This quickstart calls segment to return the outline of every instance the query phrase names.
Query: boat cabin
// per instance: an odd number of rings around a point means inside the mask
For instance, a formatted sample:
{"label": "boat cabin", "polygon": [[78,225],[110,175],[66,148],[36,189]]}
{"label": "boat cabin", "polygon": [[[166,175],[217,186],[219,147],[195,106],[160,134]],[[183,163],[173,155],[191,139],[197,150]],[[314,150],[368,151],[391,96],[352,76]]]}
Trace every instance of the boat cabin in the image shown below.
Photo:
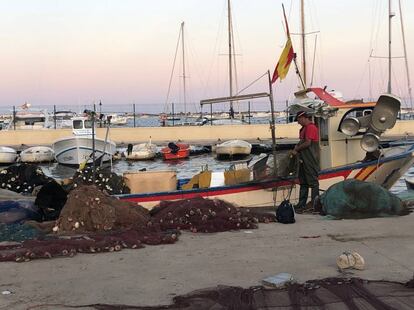
{"label": "boat cabin", "polygon": [[361,161],[366,157],[367,153],[377,149],[379,142],[379,137],[383,131],[394,126],[398,112],[400,108],[399,101],[391,95],[381,96],[378,102],[359,103],[347,103],[336,98],[322,88],[310,88],[306,90],[296,93],[296,100],[292,107],[291,112],[305,110],[314,116],[314,120],[319,129],[320,139],[320,168],[325,169],[344,165],[356,162]]}
{"label": "boat cabin", "polygon": [[72,120],[72,130],[74,135],[79,136],[92,136],[92,123],[93,123],[91,119],[87,117],[73,117]]}

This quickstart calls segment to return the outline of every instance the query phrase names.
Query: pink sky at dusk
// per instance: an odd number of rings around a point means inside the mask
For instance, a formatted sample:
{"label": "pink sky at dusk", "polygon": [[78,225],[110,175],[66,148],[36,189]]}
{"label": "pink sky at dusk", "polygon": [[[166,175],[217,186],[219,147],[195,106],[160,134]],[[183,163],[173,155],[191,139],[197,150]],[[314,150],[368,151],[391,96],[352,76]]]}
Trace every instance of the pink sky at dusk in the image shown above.
{"label": "pink sky at dusk", "polygon": [[[0,106],[20,105],[27,100],[34,105],[57,104],[89,104],[96,100],[111,104],[128,104],[134,102],[142,104],[164,104],[180,23],[186,21],[188,85],[188,96],[190,101],[196,102],[207,97],[228,96],[227,60],[225,56],[218,56],[227,52],[225,0],[201,1],[197,0],[117,1],[103,1],[93,0],[79,1],[26,0],[4,1],[0,2]],[[369,96],[367,61],[371,44],[376,55],[387,56],[386,22],[388,1],[382,0],[346,1],[306,0],[307,24],[308,31],[319,30],[316,57],[314,85],[327,86],[341,91],[347,99]],[[237,56],[238,84],[241,89],[269,69],[273,70],[285,42],[282,24],[281,1],[267,0],[232,0],[236,49]],[[402,0],[410,69],[413,73],[414,29],[414,5],[412,1]],[[386,89],[386,60],[371,59],[372,93],[375,98]],[[291,98],[297,87],[297,80],[292,67],[287,79],[275,86],[275,100],[280,101]],[[407,96],[407,90],[403,59],[394,59],[394,90],[397,95]],[[288,12],[291,32],[299,32],[298,22],[299,0],[286,0],[284,4]],[[403,54],[398,14],[393,20],[394,52],[397,57]],[[178,101],[179,73],[178,69],[174,75],[173,88],[171,100]],[[314,36],[309,35],[308,42],[309,73],[313,54]],[[264,79],[250,91],[266,91],[266,84]],[[294,47],[299,54],[299,41],[294,36]],[[398,2],[394,0],[394,11],[398,13]],[[379,33],[372,40],[371,33],[379,29]]]}

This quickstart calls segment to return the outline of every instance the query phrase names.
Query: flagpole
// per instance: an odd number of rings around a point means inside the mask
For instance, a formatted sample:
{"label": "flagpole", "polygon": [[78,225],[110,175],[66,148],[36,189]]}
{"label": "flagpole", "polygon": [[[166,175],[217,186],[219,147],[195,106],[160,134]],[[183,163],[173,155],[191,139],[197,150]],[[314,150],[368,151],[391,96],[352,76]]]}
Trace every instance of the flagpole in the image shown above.
{"label": "flagpole", "polygon": [[269,88],[269,96],[271,111],[271,122],[270,127],[271,131],[272,143],[273,165],[274,166],[273,171],[274,176],[277,176],[277,167],[276,162],[277,164],[276,157],[276,147],[275,126],[274,105],[273,97],[272,80],[270,73],[270,70],[267,71],[268,76]]}

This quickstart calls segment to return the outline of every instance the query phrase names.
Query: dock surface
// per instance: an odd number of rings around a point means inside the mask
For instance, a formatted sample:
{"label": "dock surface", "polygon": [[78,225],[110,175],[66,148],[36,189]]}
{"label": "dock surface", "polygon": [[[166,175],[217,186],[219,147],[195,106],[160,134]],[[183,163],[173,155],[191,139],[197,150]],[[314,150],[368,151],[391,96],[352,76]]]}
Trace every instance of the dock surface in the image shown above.
{"label": "dock surface", "polygon": [[[367,268],[361,271],[353,270],[346,275],[373,280],[388,280],[406,282],[414,276],[414,232],[413,228],[414,214],[401,217],[365,219],[363,220],[327,220],[317,215],[298,215],[296,224],[286,225],[277,223],[263,224],[257,230],[206,234],[183,233],[176,244],[169,245],[147,246],[143,249],[97,254],[79,254],[72,258],[60,258],[48,260],[37,260],[26,263],[0,263],[0,289],[13,291],[11,295],[0,296],[0,309],[27,309],[32,306],[42,309],[67,309],[61,305],[82,305],[98,303],[138,305],[153,305],[168,304],[174,296],[203,288],[213,287],[221,284],[246,287],[260,285],[263,278],[282,272],[289,272],[300,282],[334,276],[344,276],[338,270],[335,263],[336,257],[344,251],[355,250],[365,258]],[[56,304],[52,307],[43,307],[39,305]]]}

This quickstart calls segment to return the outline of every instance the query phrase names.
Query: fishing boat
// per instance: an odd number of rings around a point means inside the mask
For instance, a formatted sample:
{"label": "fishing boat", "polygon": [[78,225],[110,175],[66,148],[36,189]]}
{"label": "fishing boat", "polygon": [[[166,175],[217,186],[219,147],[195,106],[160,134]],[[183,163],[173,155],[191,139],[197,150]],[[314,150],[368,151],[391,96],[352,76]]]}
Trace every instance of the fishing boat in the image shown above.
{"label": "fishing boat", "polygon": [[50,124],[49,122],[49,118],[48,114],[46,110],[36,109],[30,109],[31,105],[27,103],[23,104],[18,110],[13,112],[12,118],[8,125],[7,130],[31,130],[44,129],[48,128]]}
{"label": "fishing boat", "polygon": [[110,161],[116,150],[116,144],[108,139],[108,134],[109,126],[107,129],[105,139],[96,138],[95,135],[94,122],[88,117],[81,116],[72,118],[73,136],[57,140],[52,144],[52,148],[55,153],[55,158],[59,164],[78,166],[85,163],[87,164],[92,163],[94,158],[102,162]]}
{"label": "fishing boat", "polygon": [[2,146],[0,146],[0,164],[10,164],[15,162],[18,156],[16,150],[10,147]]}
{"label": "fishing boat", "polygon": [[[369,105],[373,108],[373,113],[368,116],[357,118],[353,117],[357,111],[361,111],[366,108],[367,104],[348,104],[332,96],[322,88],[311,88],[296,94],[297,100],[293,108],[307,108],[319,111],[313,114],[320,132],[320,139],[319,143],[321,163],[321,170],[319,175],[320,189],[325,191],[333,184],[348,179],[354,179],[376,183],[388,189],[414,164],[414,145],[403,145],[381,149],[378,149],[380,132],[373,133],[374,127],[383,131],[390,129],[395,123],[396,115],[395,111],[399,109],[400,100],[392,95],[381,96],[379,101]],[[169,200],[188,199],[197,197],[216,198],[224,200],[242,207],[269,207],[281,203],[291,189],[291,202],[297,202],[299,193],[299,182],[295,176],[271,176],[238,184],[201,188],[183,189],[179,188],[175,191],[154,192],[120,195],[120,199],[132,201],[149,208],[153,207],[163,200]],[[190,180],[179,180],[177,184],[184,184]],[[367,119],[369,124],[368,129],[364,128],[367,124]],[[313,102],[313,108],[309,107],[311,102]],[[355,124],[362,124],[360,128]]]}
{"label": "fishing boat", "polygon": [[129,144],[127,150],[124,154],[127,160],[145,160],[154,159],[157,153],[157,146],[155,145],[150,142],[146,143],[143,143],[135,145]]}
{"label": "fishing boat", "polygon": [[71,128],[72,126],[72,118],[75,117],[76,113],[71,111],[65,110],[61,110],[63,111],[56,111],[52,117],[52,121],[58,129],[65,128]]}
{"label": "fishing boat", "polygon": [[190,148],[188,144],[182,143],[174,143],[170,142],[167,147],[162,148],[161,151],[164,160],[184,159],[189,157],[190,152]]}
{"label": "fishing boat", "polygon": [[54,156],[54,151],[50,147],[42,146],[37,146],[33,147],[30,147],[24,150],[20,153],[20,161],[26,163],[33,163],[50,162],[54,161],[55,157]]}
{"label": "fishing boat", "polygon": [[249,143],[245,141],[241,140],[229,140],[231,141],[226,141],[217,145],[215,148],[215,152],[218,158],[231,158],[235,156],[245,156],[250,155],[252,147],[253,146]]}
{"label": "fishing boat", "polygon": [[116,125],[120,126],[125,125],[127,124],[128,118],[125,116],[124,116],[114,113],[110,114],[107,116],[111,117],[111,123],[112,125]]}

